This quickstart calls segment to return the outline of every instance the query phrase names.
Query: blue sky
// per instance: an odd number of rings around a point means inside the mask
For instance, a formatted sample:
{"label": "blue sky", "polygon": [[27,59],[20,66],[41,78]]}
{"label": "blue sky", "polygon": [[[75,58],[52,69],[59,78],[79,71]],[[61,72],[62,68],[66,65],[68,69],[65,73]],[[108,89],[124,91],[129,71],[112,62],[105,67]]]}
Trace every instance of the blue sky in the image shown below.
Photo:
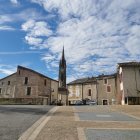
{"label": "blue sky", "polygon": [[67,82],[78,78],[90,76],[96,76],[103,73],[107,74],[116,72],[117,63],[132,61],[140,61],[140,0],[66,0],[0,0],[0,72],[0,78],[4,77],[16,71],[17,65],[21,65],[30,68],[57,80],[58,78],[58,68],[63,46],[65,47],[65,54],[67,62]]}

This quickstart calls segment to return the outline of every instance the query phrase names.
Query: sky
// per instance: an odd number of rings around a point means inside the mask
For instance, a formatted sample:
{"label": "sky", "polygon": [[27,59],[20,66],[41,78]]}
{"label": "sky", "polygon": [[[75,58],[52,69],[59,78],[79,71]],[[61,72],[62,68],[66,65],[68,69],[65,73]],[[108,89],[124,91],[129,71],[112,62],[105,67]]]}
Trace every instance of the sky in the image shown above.
{"label": "sky", "polygon": [[140,0],[0,0],[0,79],[15,72],[17,68],[17,65],[25,66],[57,80],[58,79],[59,61],[61,57],[63,46],[65,50],[65,56],[67,64],[67,82],[80,78],[95,76],[102,74],[111,74],[116,72],[117,63],[132,61],[140,61]]}

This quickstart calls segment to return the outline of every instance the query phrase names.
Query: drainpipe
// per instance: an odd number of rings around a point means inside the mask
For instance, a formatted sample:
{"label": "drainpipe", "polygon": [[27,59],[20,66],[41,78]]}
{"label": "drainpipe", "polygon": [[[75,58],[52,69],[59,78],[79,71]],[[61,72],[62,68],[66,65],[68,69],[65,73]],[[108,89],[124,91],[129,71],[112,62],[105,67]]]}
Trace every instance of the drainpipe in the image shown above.
{"label": "drainpipe", "polygon": [[97,106],[98,104],[98,91],[97,84],[98,84],[96,79],[96,94]]}
{"label": "drainpipe", "polygon": [[135,80],[136,86],[136,90],[138,90],[137,83],[136,72],[135,66],[134,65],[135,76]]}
{"label": "drainpipe", "polygon": [[82,84],[82,101],[83,99],[83,82]]}
{"label": "drainpipe", "polygon": [[51,86],[51,79],[50,81],[50,103],[49,103],[51,106],[51,91],[52,93],[51,89],[52,91]]}

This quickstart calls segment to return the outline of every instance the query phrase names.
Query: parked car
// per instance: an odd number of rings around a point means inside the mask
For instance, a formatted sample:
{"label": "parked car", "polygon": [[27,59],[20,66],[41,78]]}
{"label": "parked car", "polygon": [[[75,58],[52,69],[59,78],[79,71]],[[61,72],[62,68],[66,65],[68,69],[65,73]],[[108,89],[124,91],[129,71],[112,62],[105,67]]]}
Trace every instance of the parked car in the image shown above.
{"label": "parked car", "polygon": [[92,100],[90,100],[85,103],[88,105],[96,105],[96,101]]}
{"label": "parked car", "polygon": [[75,103],[75,105],[83,105],[83,101],[81,100],[77,100]]}

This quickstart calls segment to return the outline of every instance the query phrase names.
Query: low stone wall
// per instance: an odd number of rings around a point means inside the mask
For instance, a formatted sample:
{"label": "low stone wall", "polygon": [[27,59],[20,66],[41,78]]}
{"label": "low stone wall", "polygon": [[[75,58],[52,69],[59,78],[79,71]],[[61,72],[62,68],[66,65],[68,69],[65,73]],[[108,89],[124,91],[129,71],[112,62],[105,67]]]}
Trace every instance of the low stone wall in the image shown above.
{"label": "low stone wall", "polygon": [[30,105],[28,104],[33,105],[43,105],[44,101],[44,98],[0,98],[0,104],[3,105],[16,104],[20,104],[23,105],[21,104],[27,105],[25,104]]}

